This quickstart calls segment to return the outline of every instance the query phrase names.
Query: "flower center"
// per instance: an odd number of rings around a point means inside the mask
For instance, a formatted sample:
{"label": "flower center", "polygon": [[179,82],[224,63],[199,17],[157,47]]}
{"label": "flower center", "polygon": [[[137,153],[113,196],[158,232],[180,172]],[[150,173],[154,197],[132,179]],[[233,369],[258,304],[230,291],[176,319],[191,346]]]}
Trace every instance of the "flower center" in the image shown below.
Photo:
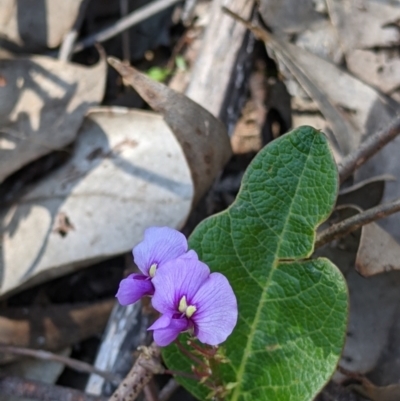
{"label": "flower center", "polygon": [[149,273],[149,274],[152,279],[155,275],[157,267],[157,265],[158,264],[154,263],[150,266]]}
{"label": "flower center", "polygon": [[186,315],[187,318],[190,318],[196,312],[197,308],[193,305],[188,305],[187,302],[186,296],[183,296],[180,301],[179,304],[179,308],[178,306],[179,312],[180,312]]}

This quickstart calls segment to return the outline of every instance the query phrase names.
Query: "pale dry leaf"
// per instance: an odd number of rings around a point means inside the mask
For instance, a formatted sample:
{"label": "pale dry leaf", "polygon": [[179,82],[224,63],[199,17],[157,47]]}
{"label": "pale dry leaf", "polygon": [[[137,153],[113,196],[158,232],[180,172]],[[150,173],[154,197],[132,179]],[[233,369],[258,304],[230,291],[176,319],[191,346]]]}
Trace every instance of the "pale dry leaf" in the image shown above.
{"label": "pale dry leaf", "polygon": [[279,1],[273,0],[260,0],[260,13],[265,23],[275,32],[285,33],[287,34],[300,33],[314,24],[324,19],[324,16],[315,9],[315,0],[283,0]]}
{"label": "pale dry leaf", "polygon": [[91,67],[87,67],[55,60],[44,56],[33,56],[29,58],[7,59],[0,60],[0,73],[3,83],[0,87],[0,182],[9,175],[28,163],[56,149],[63,147],[73,141],[88,109],[101,101],[104,95],[106,75],[106,64],[104,59],[100,60],[98,64]]}
{"label": "pale dry leaf", "polygon": [[135,244],[141,240],[145,229],[150,226],[168,226],[180,229],[185,222],[191,209],[194,193],[190,172],[183,152],[176,138],[162,118],[154,113],[124,109],[100,108],[89,114],[80,130],[72,158],[62,167],[32,187],[20,200],[5,211],[1,220],[2,247],[0,256],[1,278],[0,294],[4,294],[66,273],[99,260],[130,251]]}
{"label": "pale dry leaf", "polygon": [[363,227],[355,264],[357,271],[362,275],[366,277],[394,270],[400,270],[400,244],[386,231],[377,224],[372,223]]}
{"label": "pale dry leaf", "polygon": [[372,50],[363,50],[355,49],[346,56],[347,66],[350,72],[357,76],[365,82],[377,88],[386,94],[390,95],[400,88],[400,54],[397,49],[389,50],[390,49]]}
{"label": "pale dry leaf", "polygon": [[72,27],[77,17],[82,0],[55,1],[51,0],[0,0],[0,44],[14,51],[18,51],[22,50],[32,52],[36,52],[48,48],[53,48],[59,46],[62,41],[64,36]]}
{"label": "pale dry leaf", "polygon": [[352,0],[327,0],[330,18],[336,28],[343,47],[346,53],[350,50],[357,49],[365,49],[377,47],[384,47],[395,46],[400,43],[400,32],[395,23],[400,19],[400,3],[374,0],[360,0],[356,1]]}
{"label": "pale dry leaf", "polygon": [[108,58],[109,63],[122,75],[126,83],[130,84],[151,107],[162,115],[181,145],[190,168],[195,191],[194,200],[194,205],[201,199],[232,154],[230,142],[225,128],[222,123],[209,112],[187,97],[170,89],[166,86],[151,79],[144,74],[114,58]]}
{"label": "pale dry leaf", "polygon": [[391,1],[364,0],[360,1],[346,0],[339,1],[329,0],[328,3],[330,16],[341,42],[341,47],[345,50],[347,68],[356,76],[387,94],[391,94],[400,87],[400,65],[398,47],[400,43],[400,32],[397,24],[400,18],[400,3]]}
{"label": "pale dry leaf", "polygon": [[345,155],[358,147],[363,137],[369,133],[375,132],[389,123],[391,119],[395,114],[395,107],[372,88],[340,69],[332,63],[263,31],[261,35],[265,40],[267,48],[273,50],[279,62],[283,64],[297,80],[303,88],[319,107],[321,112],[329,122],[340,150]]}

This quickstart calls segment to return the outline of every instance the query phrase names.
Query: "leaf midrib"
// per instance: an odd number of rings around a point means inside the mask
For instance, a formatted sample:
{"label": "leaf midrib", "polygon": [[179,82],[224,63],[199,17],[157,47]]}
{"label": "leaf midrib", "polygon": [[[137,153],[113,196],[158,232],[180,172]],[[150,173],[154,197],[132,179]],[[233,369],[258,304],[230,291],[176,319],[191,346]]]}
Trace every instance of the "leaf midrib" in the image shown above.
{"label": "leaf midrib", "polygon": [[[268,292],[273,275],[280,261],[279,257],[277,257],[272,264],[271,270],[266,281],[256,312],[255,316],[246,345],[236,378],[238,384],[232,396],[231,401],[237,401],[240,395],[240,391],[243,381],[243,377],[248,358],[255,333],[259,322],[261,311],[264,305],[266,296]],[[315,139],[314,137],[308,154],[299,178],[298,184],[287,214],[281,235],[278,242],[275,254],[279,256],[279,251],[283,241],[283,234],[285,233],[288,220],[298,192],[303,176],[304,171],[308,163]]]}

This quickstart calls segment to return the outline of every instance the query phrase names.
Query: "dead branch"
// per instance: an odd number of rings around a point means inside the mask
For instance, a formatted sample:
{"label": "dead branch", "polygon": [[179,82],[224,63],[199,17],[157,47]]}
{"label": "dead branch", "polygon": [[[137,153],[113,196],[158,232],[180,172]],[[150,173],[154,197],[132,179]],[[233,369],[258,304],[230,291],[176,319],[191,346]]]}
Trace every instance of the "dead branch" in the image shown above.
{"label": "dead branch", "polygon": [[378,152],[381,149],[398,135],[400,134],[400,115],[386,128],[375,134],[370,136],[354,151],[345,157],[339,165],[338,167],[339,171],[340,183],[344,182],[353,172]]}
{"label": "dead branch", "polygon": [[134,365],[124,380],[120,384],[108,401],[131,401],[135,400],[142,390],[151,380],[154,374],[160,374],[164,372],[164,369],[161,364],[160,357],[160,349],[154,342],[148,347],[140,347],[141,352]]}
{"label": "dead branch", "polygon": [[92,396],[75,389],[40,382],[11,376],[0,376],[0,394],[11,397],[13,396],[41,401],[106,401],[105,397]]}
{"label": "dead branch", "polygon": [[400,199],[398,199],[393,202],[377,206],[373,208],[369,209],[333,225],[319,234],[318,233],[314,248],[318,248],[335,239],[343,237],[365,225],[372,222],[383,218],[400,211]]}
{"label": "dead branch", "polygon": [[77,371],[85,373],[96,374],[106,379],[106,380],[118,383],[121,381],[121,378],[111,373],[100,370],[87,363],[50,352],[42,350],[37,350],[26,348],[0,344],[0,353],[9,353],[15,355],[25,356],[32,357],[38,359],[50,361],[58,362],[68,367]]}

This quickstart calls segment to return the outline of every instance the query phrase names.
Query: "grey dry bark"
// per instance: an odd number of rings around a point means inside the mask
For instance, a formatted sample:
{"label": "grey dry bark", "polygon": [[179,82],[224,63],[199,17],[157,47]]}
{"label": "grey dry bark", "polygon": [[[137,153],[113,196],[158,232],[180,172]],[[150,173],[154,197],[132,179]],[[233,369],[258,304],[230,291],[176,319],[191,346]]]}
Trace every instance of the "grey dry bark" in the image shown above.
{"label": "grey dry bark", "polygon": [[240,113],[242,104],[245,100],[245,88],[246,70],[251,71],[249,62],[253,46],[253,38],[244,26],[231,18],[223,12],[223,6],[227,5],[235,12],[247,19],[251,18],[254,6],[254,0],[213,0],[210,12],[211,19],[208,24],[205,32],[201,49],[191,74],[190,83],[185,93],[190,98],[203,107],[216,117],[220,118],[228,126],[228,132],[232,131]]}

